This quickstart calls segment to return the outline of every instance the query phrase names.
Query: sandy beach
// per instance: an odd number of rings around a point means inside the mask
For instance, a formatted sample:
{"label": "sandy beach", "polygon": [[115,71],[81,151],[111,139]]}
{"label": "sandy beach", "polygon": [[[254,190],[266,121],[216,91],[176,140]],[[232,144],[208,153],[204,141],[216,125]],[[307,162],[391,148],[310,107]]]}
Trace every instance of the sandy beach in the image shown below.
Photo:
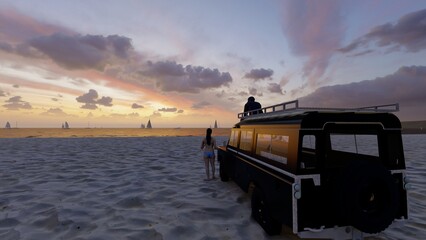
{"label": "sandy beach", "polygon": [[[219,180],[205,181],[204,163],[201,158],[202,153],[199,148],[202,136],[187,136],[183,137],[140,137],[66,138],[0,138],[0,240],[32,239],[190,239],[299,239],[285,231],[279,236],[269,237],[251,217],[250,196],[243,192],[233,181],[225,183]],[[417,173],[415,169],[424,169],[423,165],[412,168],[410,159],[419,159],[423,153],[413,149],[414,142],[422,142],[421,136],[411,137],[405,139],[410,141],[406,147],[408,168],[414,180],[414,190],[410,194],[410,221],[401,228],[390,229],[371,239],[419,239],[418,236],[425,236],[424,223],[424,178],[422,173]],[[219,144],[228,138],[227,137],[216,137]]]}
{"label": "sandy beach", "polygon": [[[147,137],[143,138],[73,138],[1,139],[1,151],[3,156],[0,162],[0,239],[176,239],[270,239],[250,217],[250,198],[234,184],[223,183],[219,180],[204,181],[204,169],[199,148],[201,137]],[[217,137],[219,142],[225,138]]]}

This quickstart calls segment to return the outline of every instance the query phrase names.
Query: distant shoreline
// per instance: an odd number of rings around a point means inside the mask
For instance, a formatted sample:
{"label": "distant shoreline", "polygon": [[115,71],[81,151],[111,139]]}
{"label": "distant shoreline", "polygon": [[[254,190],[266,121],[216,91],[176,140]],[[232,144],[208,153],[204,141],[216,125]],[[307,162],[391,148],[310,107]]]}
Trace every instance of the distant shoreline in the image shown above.
{"label": "distant shoreline", "polygon": [[402,133],[405,134],[425,134],[426,132],[426,121],[409,121],[405,122],[401,122],[402,126]]}
{"label": "distant shoreline", "polygon": [[[13,128],[9,129],[0,129],[0,138],[105,138],[136,137],[193,137],[191,136],[200,137],[205,136],[205,128],[157,128],[151,129],[129,128],[72,128],[68,129],[52,128]],[[426,128],[402,128],[402,135],[426,134]],[[213,130],[213,136],[228,137],[230,136],[231,128],[218,128]]]}
{"label": "distant shoreline", "polygon": [[[67,129],[55,128],[12,128],[10,129],[0,129],[0,138],[108,138],[131,137],[185,137],[194,136],[198,137],[205,136],[206,132],[206,128],[154,128],[150,129],[132,128],[71,128]],[[213,136],[230,136],[230,128],[213,128]]]}
{"label": "distant shoreline", "polygon": [[403,129],[402,132],[402,134],[426,134],[426,130],[424,129]]}

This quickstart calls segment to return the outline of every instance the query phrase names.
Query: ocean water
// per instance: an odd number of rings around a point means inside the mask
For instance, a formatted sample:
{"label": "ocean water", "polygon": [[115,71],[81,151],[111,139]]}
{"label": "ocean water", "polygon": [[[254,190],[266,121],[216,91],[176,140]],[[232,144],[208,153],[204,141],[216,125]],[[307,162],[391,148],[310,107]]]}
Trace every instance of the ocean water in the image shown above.
{"label": "ocean water", "polygon": [[[37,212],[31,212],[31,204],[39,198],[44,198],[43,192],[48,192],[48,199],[54,201],[61,197],[60,205],[72,204],[80,198],[62,199],[61,191],[68,191],[65,189],[57,189],[56,181],[69,181],[70,194],[81,194],[88,199],[82,203],[99,208],[98,198],[103,199],[110,208],[118,204],[120,208],[111,210],[118,212],[123,208],[138,206],[143,199],[130,197],[109,205],[110,195],[103,198],[104,192],[87,193],[83,188],[88,187],[94,189],[109,189],[117,196],[117,191],[133,191],[128,186],[135,188],[131,183],[133,177],[141,177],[141,171],[146,171],[147,175],[159,171],[170,171],[163,167],[166,163],[164,159],[173,160],[172,168],[186,167],[191,168],[188,172],[197,171],[197,178],[203,178],[203,167],[198,163],[200,155],[199,145],[205,129],[194,131],[175,129],[175,132],[169,130],[157,135],[166,137],[148,137],[138,138],[138,136],[152,136],[141,132],[125,137],[129,132],[99,134],[88,130],[83,134],[69,131],[66,138],[52,138],[55,134],[38,133],[39,130],[27,131],[24,138],[0,138],[0,238],[5,239],[32,239],[28,232],[33,231],[46,239],[70,236],[79,237],[72,232],[70,220],[61,223],[66,231],[65,236],[56,228],[51,232],[47,232],[44,220],[37,219]],[[426,135],[402,135],[408,176],[411,180],[412,188],[408,193],[409,205],[409,218],[403,225],[388,229],[378,235],[368,239],[426,239]],[[74,218],[81,218],[94,229],[87,230],[86,234],[93,234],[103,226],[114,223],[115,219],[101,219],[106,213],[94,210],[83,217],[73,214]],[[250,215],[249,198],[240,191],[235,189],[216,201],[228,201],[233,198],[238,199],[238,205],[244,205],[243,213]],[[155,234],[161,234],[166,239],[171,239],[171,233],[189,226],[179,225],[169,231],[170,226],[160,225]],[[151,176],[153,181],[185,182],[185,178],[194,178],[191,174],[187,176],[184,171],[176,176],[172,175],[167,179],[158,179],[156,175]],[[216,189],[210,189],[200,186],[199,191],[213,191],[212,196],[221,196],[217,189],[227,188],[233,184],[216,181]],[[236,239],[265,239],[284,239],[265,236],[260,228],[256,228],[259,232],[253,233],[256,238],[245,235]],[[254,223],[241,217],[242,224],[234,223],[240,229],[237,234],[246,234],[244,227]],[[219,145],[227,139],[227,129],[220,133],[214,130]],[[56,207],[52,218],[57,221],[58,215],[67,215],[71,209],[60,209]],[[224,212],[216,221],[222,223],[234,219]],[[141,155],[150,160],[149,166],[137,162]],[[172,189],[166,189],[168,194],[176,199],[181,196]],[[125,215],[119,221],[124,226],[129,224]],[[105,183],[106,174],[112,177],[111,182]],[[160,216],[168,221],[175,216]],[[201,230],[190,228],[186,234]],[[158,194],[154,191],[145,193],[149,196]],[[198,200],[181,204],[189,206]],[[225,235],[231,240],[237,235]],[[158,168],[155,161],[164,165]],[[211,234],[215,234],[218,230],[213,228]],[[203,237],[188,235],[199,239]],[[238,215],[235,221],[241,221]],[[212,211],[208,206],[205,211]],[[149,212],[153,217],[156,212]],[[140,222],[149,221],[143,218]],[[180,160],[186,164],[178,164]],[[18,205],[26,209],[18,209]],[[39,231],[41,224],[44,229]],[[54,179],[50,184],[48,179]],[[221,209],[216,209],[213,215]],[[36,220],[26,220],[32,217]],[[192,224],[189,218],[187,224]],[[152,146],[149,150],[145,146]],[[77,136],[90,136],[81,138]],[[163,195],[160,199],[168,197]],[[102,138],[90,138],[100,136]]]}
{"label": "ocean water", "polygon": [[[206,132],[206,128],[155,128],[151,129],[131,128],[73,128],[69,129],[47,128],[16,128],[8,129],[0,128],[0,138],[70,138],[111,137],[140,137],[163,136],[205,136]],[[228,136],[230,132],[230,128],[217,128],[213,130],[213,136]]]}

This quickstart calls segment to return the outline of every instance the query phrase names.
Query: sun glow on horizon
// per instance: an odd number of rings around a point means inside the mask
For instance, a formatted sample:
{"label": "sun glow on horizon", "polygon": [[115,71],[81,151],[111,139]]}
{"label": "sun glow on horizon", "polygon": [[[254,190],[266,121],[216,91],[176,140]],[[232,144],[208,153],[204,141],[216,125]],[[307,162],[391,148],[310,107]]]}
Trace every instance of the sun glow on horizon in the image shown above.
{"label": "sun glow on horizon", "polygon": [[367,0],[356,1],[327,1],[323,3],[310,3],[306,0],[295,1],[247,2],[202,2],[189,0],[179,4],[173,1],[111,2],[107,5],[95,0],[96,9],[88,8],[86,1],[78,1],[71,4],[59,1],[39,2],[36,9],[33,2],[6,0],[0,2],[0,125],[12,121],[23,127],[56,127],[67,121],[78,127],[96,126],[101,127],[136,127],[146,123],[149,119],[159,127],[209,127],[217,120],[223,127],[232,127],[238,120],[236,116],[242,109],[249,96],[254,96],[264,107],[298,99],[311,106],[328,107],[376,105],[399,102],[401,111],[397,115],[402,121],[426,119],[426,96],[423,92],[426,87],[426,70],[424,21],[426,17],[426,1],[417,0],[401,3],[397,1],[371,3]]}

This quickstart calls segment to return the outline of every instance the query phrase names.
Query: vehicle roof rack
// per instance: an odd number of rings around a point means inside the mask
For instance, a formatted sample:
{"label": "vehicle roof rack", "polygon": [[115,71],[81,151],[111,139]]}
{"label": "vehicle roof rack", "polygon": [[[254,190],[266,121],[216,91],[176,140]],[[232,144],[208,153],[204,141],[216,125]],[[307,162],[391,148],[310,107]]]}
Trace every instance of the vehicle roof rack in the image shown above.
{"label": "vehicle roof rack", "polygon": [[330,108],[308,107],[300,107],[298,99],[292,101],[286,102],[262,108],[244,112],[240,113],[237,115],[240,120],[251,118],[259,118],[268,116],[284,116],[289,115],[300,114],[306,112],[314,111],[327,112],[381,112],[379,113],[395,112],[399,111],[399,103],[382,105],[377,105],[364,107],[354,108]]}

